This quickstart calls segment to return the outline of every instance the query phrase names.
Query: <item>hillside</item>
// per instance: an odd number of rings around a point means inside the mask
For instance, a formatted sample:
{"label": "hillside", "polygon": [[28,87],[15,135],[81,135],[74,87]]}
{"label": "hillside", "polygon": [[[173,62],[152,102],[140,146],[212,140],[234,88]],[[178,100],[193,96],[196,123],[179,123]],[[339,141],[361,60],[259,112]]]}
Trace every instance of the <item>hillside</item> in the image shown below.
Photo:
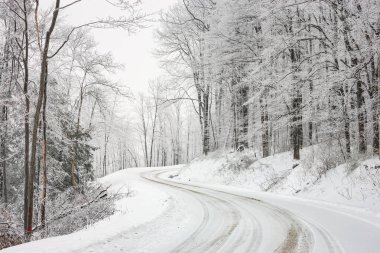
{"label": "hillside", "polygon": [[248,152],[239,153],[217,152],[205,157],[195,159],[191,164],[182,168],[176,178],[178,180],[240,187],[255,191],[275,193],[342,204],[365,209],[374,212],[380,212],[380,160],[377,158],[371,158],[352,164],[348,163],[336,166],[330,169],[326,168],[324,163],[318,157],[315,153],[317,148],[313,147],[302,150],[303,159],[297,162],[292,159],[290,152],[281,153],[261,159],[255,158],[253,154]]}

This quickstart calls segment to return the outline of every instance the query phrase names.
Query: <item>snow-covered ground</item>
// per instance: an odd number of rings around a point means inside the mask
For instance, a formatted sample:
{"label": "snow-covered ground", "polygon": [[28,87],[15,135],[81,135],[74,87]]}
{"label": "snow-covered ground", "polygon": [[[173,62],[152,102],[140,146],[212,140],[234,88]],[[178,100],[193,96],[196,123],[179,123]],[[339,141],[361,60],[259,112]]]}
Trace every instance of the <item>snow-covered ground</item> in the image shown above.
{"label": "snow-covered ground", "polygon": [[[140,177],[140,173],[146,171],[152,171],[152,168],[148,169],[144,168],[134,168],[127,171],[120,171],[107,176],[99,180],[106,186],[111,185],[110,191],[128,195],[116,202],[117,212],[107,219],[99,222],[88,228],[68,235],[50,238],[32,242],[3,250],[2,252],[11,253],[49,253],[53,252],[57,253],[64,252],[81,252],[83,248],[101,244],[106,244],[108,240],[124,232],[132,229],[140,225],[155,219],[163,213],[169,208],[169,195],[163,191],[159,191],[154,187],[147,183],[142,181]],[[121,249],[113,248],[120,252]]]}
{"label": "snow-covered ground", "polygon": [[[202,188],[211,189],[218,192],[223,192],[254,199],[270,205],[272,210],[277,207],[283,215],[289,214],[302,228],[303,233],[302,237],[306,237],[307,246],[300,249],[299,247],[292,251],[266,251],[259,248],[251,252],[313,252],[317,253],[322,252],[339,252],[354,253],[358,252],[375,253],[380,251],[380,216],[366,210],[345,205],[327,202],[263,192],[258,192],[238,187],[190,182],[183,182],[187,185],[190,185]],[[266,228],[271,227],[272,231],[269,237],[272,239],[284,232],[270,224],[271,217],[268,212],[268,217],[265,217],[260,220],[260,226]],[[257,216],[260,210],[254,210],[253,214]],[[172,172],[166,174],[165,178],[169,178]],[[301,238],[295,243],[300,245]],[[168,179],[177,182],[179,181],[175,179]],[[249,252],[247,251],[235,251],[238,252]]]}
{"label": "snow-covered ground", "polygon": [[[374,212],[376,205],[367,205],[367,209],[362,208],[366,200],[375,200],[367,197],[348,206],[342,202],[352,203],[339,193],[335,195],[326,191],[340,189],[336,183],[342,181],[346,177],[360,177],[360,167],[347,174],[345,169],[336,168],[317,180],[301,182],[297,180],[305,165],[301,164],[293,168],[294,162],[287,157],[288,153],[251,162],[248,156],[230,157],[214,153],[210,158],[197,160],[189,166],[183,166],[160,168],[137,168],[120,171],[99,180],[105,185],[111,185],[110,191],[124,193],[131,193],[131,196],[120,200],[116,204],[119,211],[109,218],[81,231],[68,235],[36,241],[4,250],[3,252],[61,252],[101,253],[114,252],[144,252],[148,253],[177,252],[238,252],[296,252],[335,253],[380,252],[380,216]],[[374,169],[378,161],[374,159],[365,161],[367,171],[372,164]],[[330,201],[323,198],[321,189],[324,189]],[[273,174],[280,175],[281,180],[273,180]],[[358,186],[354,186],[351,194],[355,196]],[[371,186],[364,189],[365,194],[370,194]],[[358,180],[362,191],[366,184]],[[285,191],[287,186],[294,186],[292,191]],[[335,198],[340,201],[331,202]],[[373,180],[376,175],[368,178]]]}
{"label": "snow-covered ground", "polygon": [[253,159],[250,153],[240,154],[224,152],[215,153],[205,158],[198,158],[189,165],[182,168],[175,179],[185,182],[194,182],[221,185],[227,185],[251,190],[257,192],[269,192],[284,195],[293,196],[344,205],[366,210],[371,213],[380,213],[380,160],[377,158],[368,159],[356,164],[344,164],[328,170],[327,173],[321,173],[324,165],[317,157],[313,148],[303,149],[303,159],[299,162],[294,161],[291,157],[290,152],[282,153],[261,159]]}

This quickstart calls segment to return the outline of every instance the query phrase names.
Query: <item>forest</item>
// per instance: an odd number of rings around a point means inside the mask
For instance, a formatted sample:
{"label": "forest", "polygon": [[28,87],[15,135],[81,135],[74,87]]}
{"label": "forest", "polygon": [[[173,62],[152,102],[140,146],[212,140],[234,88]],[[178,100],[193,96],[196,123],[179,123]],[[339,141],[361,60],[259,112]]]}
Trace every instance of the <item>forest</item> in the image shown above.
{"label": "forest", "polygon": [[[261,0],[253,2],[248,0],[219,1],[183,0],[161,15],[161,25],[157,32],[159,46],[156,52],[168,74],[165,80],[156,85],[144,110],[140,109],[142,129],[145,157],[155,157],[156,165],[167,164],[167,144],[161,143],[165,135],[173,136],[171,152],[174,157],[172,162],[187,162],[196,156],[220,149],[231,149],[237,151],[254,150],[259,157],[266,157],[280,152],[291,151],[295,160],[300,160],[300,150],[304,147],[320,144],[326,146],[341,163],[361,157],[379,155],[378,93],[380,64],[379,51],[380,22],[378,1],[347,1],[343,0],[293,1],[282,2]],[[169,123],[170,133],[161,130]],[[171,109],[172,118],[164,119]],[[175,121],[177,131],[171,129]],[[152,165],[149,159],[145,164]]]}
{"label": "forest", "polygon": [[[0,156],[1,228],[12,232],[1,237],[1,244],[12,244],[31,239],[33,232],[37,238],[68,233],[103,218],[114,211],[111,204],[114,196],[107,196],[106,190],[99,186],[88,184],[98,175],[94,165],[95,151],[100,148],[92,140],[96,137],[104,139],[102,153],[107,160],[107,144],[115,114],[113,110],[116,98],[129,96],[126,89],[106,76],[121,67],[113,59],[112,55],[99,52],[89,29],[106,29],[117,28],[124,29],[132,33],[140,27],[145,17],[135,10],[138,4],[126,1],[107,1],[113,7],[124,11],[126,15],[121,18],[108,17],[75,26],[66,24],[60,16],[80,1],[68,2],[55,1],[54,5],[50,6],[45,2],[26,0],[8,0],[0,2],[1,35],[0,40],[0,105],[1,109],[0,126]],[[73,224],[63,228],[64,223]],[[119,126],[119,131],[123,131],[123,126]]]}
{"label": "forest", "polygon": [[[107,194],[107,189],[93,182],[97,178],[122,169],[133,167],[154,167],[189,163],[195,158],[207,155],[215,151],[240,152],[248,151],[261,158],[290,151],[295,164],[302,158],[301,150],[310,146],[319,146],[324,151],[317,155],[324,158],[326,171],[340,164],[351,163],[379,155],[380,19],[380,1],[376,0],[180,0],[154,19],[139,10],[140,1],[105,0],[113,7],[125,12],[123,17],[109,17],[71,26],[64,21],[64,13],[81,1],[52,0],[52,7],[38,0],[0,0],[0,6],[0,226],[10,227],[10,233],[1,237],[1,246],[73,232],[106,217],[115,211],[111,203],[121,196]],[[154,55],[159,59],[165,75],[152,77],[147,94],[134,94],[125,86],[113,80],[110,75],[123,67],[108,53],[100,52],[91,33],[91,29],[123,29],[133,34],[152,22],[159,23],[155,35],[157,45]],[[120,100],[127,101],[128,118],[120,116],[115,109],[123,105]]]}

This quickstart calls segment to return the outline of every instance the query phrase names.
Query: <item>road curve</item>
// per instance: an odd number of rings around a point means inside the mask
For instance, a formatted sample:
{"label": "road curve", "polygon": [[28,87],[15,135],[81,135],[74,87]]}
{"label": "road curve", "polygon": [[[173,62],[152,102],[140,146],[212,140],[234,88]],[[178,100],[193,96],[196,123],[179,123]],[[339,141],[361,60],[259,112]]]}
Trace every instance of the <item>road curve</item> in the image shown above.
{"label": "road curve", "polygon": [[[314,224],[309,223],[286,210],[251,197],[242,196],[237,194],[182,183],[164,179],[161,175],[167,171],[154,171],[142,174],[143,178],[153,183],[170,190],[174,194],[183,194],[190,195],[200,206],[202,211],[197,214],[202,216],[201,221],[194,231],[185,238],[180,238],[177,245],[172,245],[172,248],[166,248],[166,252],[229,252],[327,252],[344,252],[336,240],[324,229]],[[188,206],[189,213],[195,206]]]}
{"label": "road curve", "polygon": [[[380,253],[380,216],[363,210],[341,205],[259,192],[254,192],[240,188],[191,182],[180,182],[168,176],[178,173],[179,166],[168,168],[134,168],[118,172],[103,179],[103,184],[109,184],[113,190],[132,194],[129,198],[123,198],[115,204],[119,211],[109,218],[101,221],[92,227],[67,235],[39,240],[6,249],[3,252],[16,253],[48,253],[52,252],[65,253],[112,253],[116,252],[143,253],[187,252],[192,253],[217,252],[235,253],[256,252],[269,253],[273,252],[356,253]],[[131,193],[129,187],[133,189]]]}

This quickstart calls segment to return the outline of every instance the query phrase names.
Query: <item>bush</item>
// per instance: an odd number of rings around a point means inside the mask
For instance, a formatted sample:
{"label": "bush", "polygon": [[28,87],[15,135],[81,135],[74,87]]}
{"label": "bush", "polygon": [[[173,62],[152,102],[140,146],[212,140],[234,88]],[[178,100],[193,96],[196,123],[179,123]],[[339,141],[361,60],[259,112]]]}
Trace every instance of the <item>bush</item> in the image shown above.
{"label": "bush", "polygon": [[229,157],[227,157],[227,161],[221,166],[220,171],[232,171],[230,172],[238,173],[249,168],[257,159],[252,154],[248,152],[243,152],[245,153],[235,153],[233,154]]}
{"label": "bush", "polygon": [[[103,186],[94,184],[75,189],[70,188],[62,192],[58,190],[48,189],[49,194],[46,205],[46,225],[42,228],[40,217],[39,203],[37,203],[37,195],[36,193],[34,220],[35,227],[32,240],[42,239],[48,237],[64,235],[77,231],[92,225],[96,222],[108,217],[114,213],[115,209],[114,202],[122,196],[115,194],[110,194]],[[0,250],[9,247],[24,243],[24,236],[23,221],[20,214],[23,212],[23,205],[19,197],[17,202],[4,206],[0,206],[0,232]]]}
{"label": "bush", "polygon": [[9,247],[17,245],[23,243],[23,234],[22,229],[19,228],[19,224],[16,223],[14,212],[11,211],[13,207],[14,206],[6,206],[8,207],[2,206],[0,209],[0,250]]}
{"label": "bush", "polygon": [[46,216],[47,223],[45,228],[38,231],[40,237],[46,237],[63,235],[71,233],[92,225],[96,222],[101,220],[113,214],[115,210],[114,201],[120,197],[117,195],[108,193],[106,189],[99,185],[94,185],[92,186],[88,186],[80,190],[71,188],[59,194],[53,198],[49,198],[46,209],[47,209],[47,218]]}
{"label": "bush", "polygon": [[330,170],[340,165],[345,163],[345,159],[338,145],[326,144],[322,144],[317,147],[316,156],[316,164],[315,169],[318,175],[318,178],[320,178],[324,175]]}
{"label": "bush", "polygon": [[0,232],[0,250],[10,247],[18,245],[23,243],[23,238],[22,236],[15,233],[13,233],[9,231],[5,232],[4,230],[4,232]]}

